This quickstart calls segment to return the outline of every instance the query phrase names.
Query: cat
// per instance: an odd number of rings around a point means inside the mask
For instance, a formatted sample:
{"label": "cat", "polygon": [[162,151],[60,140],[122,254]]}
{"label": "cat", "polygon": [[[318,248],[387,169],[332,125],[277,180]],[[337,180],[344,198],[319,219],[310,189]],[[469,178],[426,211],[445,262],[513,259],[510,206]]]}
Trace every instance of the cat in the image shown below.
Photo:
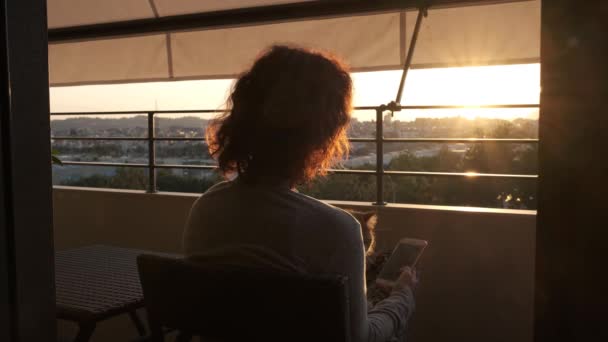
{"label": "cat", "polygon": [[362,232],[363,240],[365,248],[365,253],[366,257],[371,257],[374,253],[376,249],[376,241],[375,228],[377,224],[377,213],[373,212],[363,212],[352,210],[348,210],[350,214],[354,216],[360,223]]}
{"label": "cat", "polygon": [[363,212],[352,210],[347,211],[360,222],[365,250],[366,285],[368,302],[371,307],[375,306],[378,302],[384,299],[388,296],[387,290],[376,285],[376,279],[385,262],[390,254],[377,250],[376,235],[376,227],[378,220],[378,216],[376,212]]}

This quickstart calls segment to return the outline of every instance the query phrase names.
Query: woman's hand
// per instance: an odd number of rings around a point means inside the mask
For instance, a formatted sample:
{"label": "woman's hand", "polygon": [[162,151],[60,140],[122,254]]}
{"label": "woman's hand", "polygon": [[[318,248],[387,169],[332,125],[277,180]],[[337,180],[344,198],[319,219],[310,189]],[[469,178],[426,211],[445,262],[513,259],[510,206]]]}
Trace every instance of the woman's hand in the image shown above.
{"label": "woman's hand", "polygon": [[377,286],[383,289],[387,294],[392,291],[404,289],[409,287],[413,291],[418,283],[418,277],[416,274],[416,270],[409,267],[410,266],[406,266],[401,269],[401,274],[391,289],[391,287],[386,287],[386,285],[378,283]]}
{"label": "woman's hand", "polygon": [[412,291],[415,289],[418,282],[418,278],[415,270],[407,266],[401,269],[401,274],[397,280],[392,290],[399,290],[404,289],[409,287]]}

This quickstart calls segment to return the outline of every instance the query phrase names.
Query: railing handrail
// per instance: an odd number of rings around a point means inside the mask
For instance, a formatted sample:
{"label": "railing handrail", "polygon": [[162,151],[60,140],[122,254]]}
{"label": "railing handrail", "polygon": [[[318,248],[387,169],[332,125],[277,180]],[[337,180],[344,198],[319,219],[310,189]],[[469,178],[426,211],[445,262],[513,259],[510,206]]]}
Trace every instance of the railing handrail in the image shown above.
{"label": "railing handrail", "polygon": [[[148,113],[163,114],[194,114],[217,113],[227,112],[227,109],[197,109],[193,110],[151,110],[129,111],[84,111],[80,112],[76,111],[72,112],[51,112],[50,116],[68,116],[81,115],[85,116],[90,115],[126,115],[135,114],[147,115]],[[397,110],[403,110],[420,109],[424,110],[433,109],[505,109],[530,108],[539,108],[539,104],[489,104],[477,105],[456,104],[452,105],[404,105],[396,106]],[[376,110],[386,107],[382,105],[383,106],[354,106],[353,110]]]}
{"label": "railing handrail", "polygon": [[[382,143],[398,143],[402,142],[409,143],[487,143],[491,142],[500,143],[538,143],[539,139],[520,139],[490,138],[383,138]],[[206,138],[202,137],[192,137],[188,138],[182,137],[157,137],[150,139],[146,137],[92,137],[70,136],[51,136],[51,140],[69,140],[92,141],[147,141],[151,140],[156,141],[206,141]],[[349,142],[367,142],[369,143],[376,142],[376,138],[349,138]]]}
{"label": "railing handrail", "polygon": [[[376,114],[376,132],[374,138],[349,138],[350,142],[376,143],[376,166],[374,170],[332,169],[327,171],[334,174],[347,174],[376,176],[376,201],[373,205],[384,205],[383,182],[385,176],[459,177],[466,178],[524,179],[529,180],[536,180],[539,175],[505,174],[466,172],[434,172],[385,170],[383,145],[387,143],[488,143],[537,144],[540,140],[527,138],[523,139],[485,138],[385,138],[383,134],[384,114],[387,110],[386,105],[380,106],[362,106],[354,107],[354,110],[374,110]],[[214,170],[218,167],[211,165],[162,164],[156,163],[155,142],[160,141],[205,141],[205,137],[156,137],[154,116],[160,114],[192,114],[221,113],[227,111],[222,109],[202,109],[200,110],[165,110],[143,111],[108,111],[86,112],[55,112],[49,115],[54,116],[72,116],[139,115],[147,116],[147,137],[90,137],[68,136],[51,136],[52,140],[112,141],[139,141],[148,143],[148,163],[81,162],[75,161],[62,161],[65,165],[148,168],[149,178],[148,192],[156,192],[156,169],[187,169]],[[539,104],[495,104],[489,105],[399,105],[390,108],[395,111],[402,110],[459,109],[488,109],[493,108],[502,109],[529,108],[538,108]]]}

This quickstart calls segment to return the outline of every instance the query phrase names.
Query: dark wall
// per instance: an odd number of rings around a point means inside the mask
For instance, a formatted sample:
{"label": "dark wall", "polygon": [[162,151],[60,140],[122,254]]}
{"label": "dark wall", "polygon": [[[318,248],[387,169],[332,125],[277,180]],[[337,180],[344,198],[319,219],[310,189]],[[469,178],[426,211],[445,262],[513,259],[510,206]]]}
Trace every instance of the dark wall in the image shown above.
{"label": "dark wall", "polygon": [[608,259],[608,199],[608,160],[606,151],[608,141],[608,1],[544,0],[542,6],[541,84],[542,88],[539,127],[540,144],[539,149],[540,178],[537,240],[536,341],[608,341],[607,285],[605,272]]}
{"label": "dark wall", "polygon": [[409,340],[418,342],[451,341],[482,342],[486,341],[531,342],[533,338],[535,220],[535,213],[494,210],[481,211],[453,210],[438,210],[415,208],[389,208],[381,208],[378,228],[379,246],[390,249],[403,237],[425,239],[430,242],[418,265],[421,280],[416,295],[417,307],[410,326]]}

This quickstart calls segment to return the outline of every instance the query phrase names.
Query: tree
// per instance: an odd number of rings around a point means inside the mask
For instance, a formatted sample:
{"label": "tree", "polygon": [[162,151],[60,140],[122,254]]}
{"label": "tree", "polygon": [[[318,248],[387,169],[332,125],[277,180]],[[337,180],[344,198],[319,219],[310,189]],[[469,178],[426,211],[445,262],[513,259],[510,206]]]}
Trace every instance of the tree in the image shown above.
{"label": "tree", "polygon": [[157,183],[159,191],[185,192],[198,193],[202,193],[222,179],[215,172],[210,174],[204,175],[203,177],[183,176],[174,175],[165,170],[159,170],[157,176]]}
{"label": "tree", "polygon": [[144,169],[138,168],[118,168],[115,175],[111,177],[110,182],[110,188],[127,189],[147,189],[147,176]]}

